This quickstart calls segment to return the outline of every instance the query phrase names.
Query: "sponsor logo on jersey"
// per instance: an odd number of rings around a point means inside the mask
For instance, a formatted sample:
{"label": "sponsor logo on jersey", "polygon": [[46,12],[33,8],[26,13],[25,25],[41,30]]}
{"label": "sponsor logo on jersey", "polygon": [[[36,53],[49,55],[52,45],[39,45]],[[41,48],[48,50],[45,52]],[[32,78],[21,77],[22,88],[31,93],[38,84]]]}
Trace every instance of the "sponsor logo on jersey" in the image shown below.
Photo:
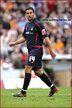
{"label": "sponsor logo on jersey", "polygon": [[33,34],[33,32],[27,32],[24,34]]}

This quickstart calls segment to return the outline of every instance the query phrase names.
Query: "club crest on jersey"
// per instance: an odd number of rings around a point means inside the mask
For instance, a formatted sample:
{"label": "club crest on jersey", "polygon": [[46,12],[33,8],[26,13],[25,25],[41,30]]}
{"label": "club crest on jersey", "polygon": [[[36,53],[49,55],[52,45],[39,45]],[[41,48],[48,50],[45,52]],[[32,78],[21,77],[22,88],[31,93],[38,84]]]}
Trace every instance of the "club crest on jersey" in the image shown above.
{"label": "club crest on jersey", "polygon": [[31,27],[31,31],[33,31],[33,27]]}
{"label": "club crest on jersey", "polygon": [[27,32],[27,28],[26,26],[26,30]]}
{"label": "club crest on jersey", "polygon": [[45,35],[46,33],[45,29],[42,30],[42,35]]}

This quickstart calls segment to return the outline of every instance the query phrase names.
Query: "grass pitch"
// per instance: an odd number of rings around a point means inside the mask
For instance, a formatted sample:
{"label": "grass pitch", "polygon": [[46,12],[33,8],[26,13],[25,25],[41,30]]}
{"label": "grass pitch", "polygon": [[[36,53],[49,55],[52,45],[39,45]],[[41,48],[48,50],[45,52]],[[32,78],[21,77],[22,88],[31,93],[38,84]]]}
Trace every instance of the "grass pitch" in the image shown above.
{"label": "grass pitch", "polygon": [[53,97],[48,97],[48,96],[50,89],[28,89],[27,93],[27,97],[20,97],[16,98],[18,97],[14,97],[11,95],[20,91],[20,89],[7,89],[9,90],[5,89],[1,89],[1,107],[8,107],[6,108],[11,107],[34,107],[32,108],[37,107],[71,107],[71,95],[68,94],[71,94],[71,88],[67,88],[68,87],[64,88],[59,88],[58,94],[57,92]]}

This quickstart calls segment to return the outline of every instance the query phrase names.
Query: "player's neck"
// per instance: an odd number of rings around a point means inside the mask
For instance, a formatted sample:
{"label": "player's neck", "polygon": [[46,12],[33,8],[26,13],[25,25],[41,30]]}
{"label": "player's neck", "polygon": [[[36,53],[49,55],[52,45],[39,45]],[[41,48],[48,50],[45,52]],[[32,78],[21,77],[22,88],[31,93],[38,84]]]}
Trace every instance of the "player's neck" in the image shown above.
{"label": "player's neck", "polygon": [[35,18],[34,18],[30,21],[28,22],[31,23],[32,23]]}
{"label": "player's neck", "polygon": [[34,21],[32,20],[30,21],[28,22],[31,23]]}

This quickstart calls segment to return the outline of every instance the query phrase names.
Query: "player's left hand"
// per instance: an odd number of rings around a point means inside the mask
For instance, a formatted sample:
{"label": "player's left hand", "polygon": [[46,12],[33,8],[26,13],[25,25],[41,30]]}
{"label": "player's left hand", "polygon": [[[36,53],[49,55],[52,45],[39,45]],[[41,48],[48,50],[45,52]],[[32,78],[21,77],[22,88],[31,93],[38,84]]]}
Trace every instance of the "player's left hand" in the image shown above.
{"label": "player's left hand", "polygon": [[53,51],[50,51],[50,53],[53,59],[57,56],[56,55]]}

